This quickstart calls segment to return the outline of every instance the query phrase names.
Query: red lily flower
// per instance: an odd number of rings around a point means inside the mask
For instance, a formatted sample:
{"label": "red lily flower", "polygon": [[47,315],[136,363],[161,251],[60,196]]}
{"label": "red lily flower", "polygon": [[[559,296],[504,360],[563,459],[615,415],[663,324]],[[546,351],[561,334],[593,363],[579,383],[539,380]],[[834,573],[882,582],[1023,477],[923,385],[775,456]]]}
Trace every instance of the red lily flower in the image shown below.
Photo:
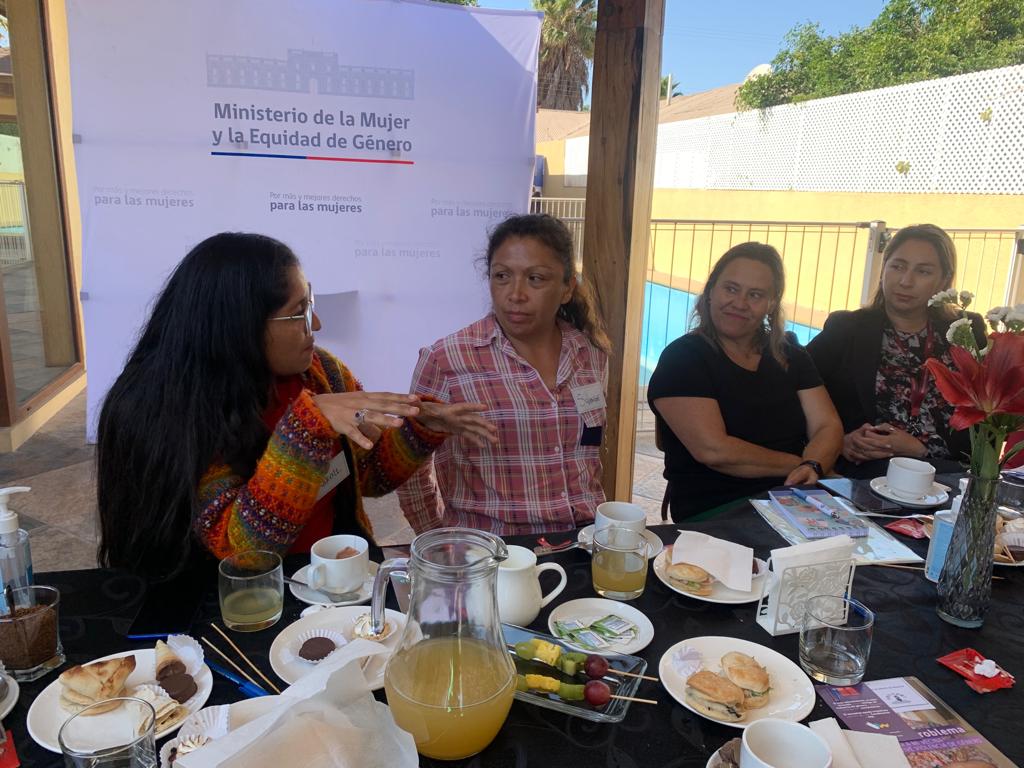
{"label": "red lily flower", "polygon": [[954,345],[949,349],[957,370],[952,370],[935,358],[927,360],[925,365],[934,377],[940,392],[947,401],[955,407],[950,423],[952,429],[962,430],[983,421],[990,415],[1003,413],[1024,416],[1024,335],[1011,333],[995,333],[990,336],[990,350],[980,363],[967,349]]}

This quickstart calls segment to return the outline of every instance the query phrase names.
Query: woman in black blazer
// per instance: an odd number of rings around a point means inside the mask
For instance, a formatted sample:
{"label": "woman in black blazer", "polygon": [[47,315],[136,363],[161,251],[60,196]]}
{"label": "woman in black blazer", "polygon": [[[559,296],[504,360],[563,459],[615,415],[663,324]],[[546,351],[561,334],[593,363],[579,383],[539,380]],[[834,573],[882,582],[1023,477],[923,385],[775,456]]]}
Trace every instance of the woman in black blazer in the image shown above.
{"label": "woman in black blazer", "polygon": [[[951,365],[947,331],[957,316],[947,305],[928,307],[931,296],[952,286],[956,269],[955,246],[947,233],[935,225],[925,224],[902,228],[891,238],[884,251],[880,285],[870,306],[856,311],[838,311],[829,315],[822,330],[807,347],[842,420],[845,434],[837,471],[852,477],[872,477],[884,474],[886,461],[895,454],[925,459],[942,471],[960,471],[956,463],[964,459],[970,448],[968,433],[949,430],[949,421],[953,408],[946,403],[922,363],[931,356]],[[985,323],[979,314],[967,313],[980,346],[985,344]]]}

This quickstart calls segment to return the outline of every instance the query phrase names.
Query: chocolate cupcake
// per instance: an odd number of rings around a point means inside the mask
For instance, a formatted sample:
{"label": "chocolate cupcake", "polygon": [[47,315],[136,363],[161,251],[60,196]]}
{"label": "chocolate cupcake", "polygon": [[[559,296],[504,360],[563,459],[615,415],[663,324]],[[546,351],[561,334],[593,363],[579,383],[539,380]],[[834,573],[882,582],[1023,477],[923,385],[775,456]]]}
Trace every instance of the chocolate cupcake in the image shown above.
{"label": "chocolate cupcake", "polygon": [[186,673],[177,673],[168,675],[157,682],[170,697],[180,704],[187,702],[198,690],[197,684],[192,676]]}

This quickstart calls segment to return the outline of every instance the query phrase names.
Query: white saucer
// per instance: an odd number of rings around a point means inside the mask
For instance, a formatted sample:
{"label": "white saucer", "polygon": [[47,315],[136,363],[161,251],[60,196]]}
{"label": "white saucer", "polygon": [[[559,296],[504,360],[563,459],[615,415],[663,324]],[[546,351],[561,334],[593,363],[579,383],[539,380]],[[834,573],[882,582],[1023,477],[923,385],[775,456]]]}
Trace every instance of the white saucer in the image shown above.
{"label": "white saucer", "polygon": [[6,674],[0,673],[8,684],[8,690],[6,695],[0,702],[0,720],[7,716],[17,703],[20,693],[19,683],[12,677]]}
{"label": "white saucer", "polygon": [[[653,623],[641,612],[632,606],[620,601],[598,598],[584,598],[569,601],[556,607],[549,616],[548,623],[549,632],[567,646],[585,653],[633,655],[648,646],[654,637]],[[610,614],[613,614],[636,625],[638,632],[637,636],[628,642],[612,642],[607,648],[598,650],[576,644],[567,638],[560,638],[555,632],[555,622],[576,619],[588,624]]]}
{"label": "white saucer", "polygon": [[[372,598],[372,588],[378,568],[378,563],[371,561],[368,564],[367,576],[354,599],[334,602],[324,599],[320,592],[313,589],[292,584],[288,585],[292,595],[302,602],[312,605],[318,605],[330,607],[335,607],[364,604]],[[309,565],[305,565],[293,574],[291,578],[303,581],[308,583],[308,575]]]}
{"label": "white saucer", "polygon": [[713,581],[711,594],[704,596],[687,592],[674,584],[665,571],[671,563],[671,545],[654,560],[653,570],[656,577],[669,588],[678,593],[693,599],[707,602],[725,604],[741,604],[753,602],[760,600],[764,591],[769,572],[767,563],[761,559],[755,558],[758,566],[758,573],[752,577],[751,589],[748,593],[728,588],[717,579]]}
{"label": "white saucer", "polygon": [[[654,558],[662,551],[664,544],[656,534],[649,530],[645,529],[643,533],[648,543],[648,559]],[[595,526],[592,524],[581,529],[578,534],[578,541],[586,551],[591,551]]]}
{"label": "white saucer", "polygon": [[[369,612],[366,608],[351,606],[320,611],[300,619],[286,627],[276,636],[270,647],[269,661],[274,673],[290,685],[315,670],[317,666],[298,659],[299,636],[308,630],[327,629],[339,632],[349,641],[354,637],[353,631],[356,621],[360,616]],[[373,657],[363,670],[368,684],[373,691],[383,687],[385,666],[391,652]],[[387,622],[395,627],[393,632],[380,642],[393,652],[405,626],[405,615],[386,608],[385,613]]]}
{"label": "white saucer", "polygon": [[879,496],[908,508],[923,509],[940,506],[949,500],[949,487],[933,482],[930,494],[919,496],[910,495],[890,487],[885,476],[875,478],[870,481],[870,488]]}

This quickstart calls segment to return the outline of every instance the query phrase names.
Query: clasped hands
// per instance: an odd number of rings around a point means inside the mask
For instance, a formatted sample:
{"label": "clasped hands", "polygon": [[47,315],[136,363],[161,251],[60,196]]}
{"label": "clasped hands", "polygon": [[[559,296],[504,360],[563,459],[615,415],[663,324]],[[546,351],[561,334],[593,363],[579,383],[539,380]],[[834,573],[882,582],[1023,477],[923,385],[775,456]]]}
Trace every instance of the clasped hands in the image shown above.
{"label": "clasped hands", "polygon": [[477,446],[497,443],[497,427],[480,415],[489,408],[483,403],[459,403],[449,404],[421,400],[420,396],[380,392],[353,391],[349,392],[314,395],[314,402],[336,431],[364,449],[370,450],[384,429],[402,426],[403,418],[414,417],[428,430],[461,436]]}
{"label": "clasped hands", "polygon": [[898,455],[919,458],[925,456],[926,448],[922,442],[904,430],[885,423],[874,425],[866,423],[860,427],[844,435],[842,453],[843,457],[856,464],[871,460],[891,458]]}

